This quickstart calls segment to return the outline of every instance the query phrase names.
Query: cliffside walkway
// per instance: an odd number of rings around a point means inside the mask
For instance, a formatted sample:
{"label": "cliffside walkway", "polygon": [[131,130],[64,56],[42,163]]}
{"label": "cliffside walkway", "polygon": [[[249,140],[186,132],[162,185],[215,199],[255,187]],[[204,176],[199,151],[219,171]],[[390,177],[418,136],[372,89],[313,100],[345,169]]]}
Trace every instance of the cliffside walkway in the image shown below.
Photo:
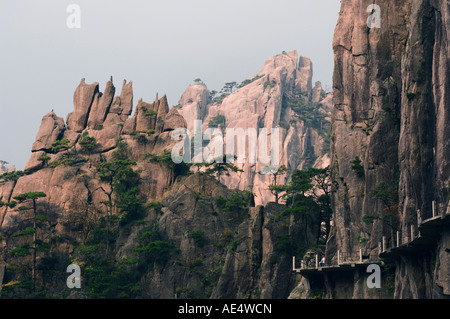
{"label": "cliffside walkway", "polygon": [[426,250],[435,245],[440,235],[440,227],[450,227],[450,200],[447,203],[439,205],[432,201],[431,212],[429,212],[427,218],[422,220],[422,214],[418,211],[418,223],[405,226],[408,231],[403,232],[397,231],[393,237],[388,240],[386,236],[383,236],[377,250],[372,251],[368,256],[362,250],[351,252],[338,251],[337,256],[327,263],[321,265],[320,260],[325,256],[317,254],[309,258],[301,260],[297,269],[296,257],[293,255],[293,261],[292,270],[303,275],[323,273],[329,271],[347,271],[353,268],[366,267],[371,264],[380,264],[384,261],[388,261],[397,255],[415,251]]}
{"label": "cliffside walkway", "polygon": [[384,236],[381,245],[380,259],[384,260],[388,260],[395,256],[410,252],[430,249],[435,245],[440,235],[440,227],[450,226],[450,200],[445,204],[440,206],[433,202],[432,203],[431,217],[423,220],[421,218],[422,214],[418,210],[418,220],[416,225],[411,224],[408,228],[409,232],[396,232],[396,236],[388,241]]}
{"label": "cliffside walkway", "polygon": [[300,261],[300,267],[296,269],[296,257],[293,255],[293,271],[305,275],[326,272],[347,271],[356,268],[367,268],[368,265],[381,263],[378,252],[373,252],[367,256],[361,249],[359,251],[351,252],[347,252],[337,251],[337,259],[332,259],[332,261],[321,264],[320,260],[323,256],[316,254],[313,259],[303,260]]}

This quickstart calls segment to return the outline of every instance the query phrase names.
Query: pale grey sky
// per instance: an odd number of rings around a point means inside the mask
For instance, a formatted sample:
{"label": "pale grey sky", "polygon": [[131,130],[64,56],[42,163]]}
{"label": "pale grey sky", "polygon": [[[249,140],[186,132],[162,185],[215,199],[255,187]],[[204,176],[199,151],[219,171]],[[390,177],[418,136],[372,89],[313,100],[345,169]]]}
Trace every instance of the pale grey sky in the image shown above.
{"label": "pale grey sky", "polygon": [[[116,1],[109,0],[1,0],[0,8],[0,158],[22,170],[31,153],[31,147],[43,116],[53,109],[57,115],[66,119],[67,114],[73,110],[73,94],[82,77],[89,83],[99,81],[101,92],[111,75],[118,95],[124,79],[133,81],[135,103],[140,98],[150,102],[154,100],[156,93],[167,94],[170,105],[175,105],[186,87],[196,78],[201,78],[210,89],[220,90],[225,82],[235,81],[239,82],[252,77],[261,70],[266,59],[282,52],[296,49],[300,55],[308,56],[313,60],[314,79],[331,89],[333,66],[332,38],[340,6],[339,0],[139,0]],[[69,4],[78,4],[81,10],[81,29],[69,29],[65,23],[69,15],[66,11]]]}

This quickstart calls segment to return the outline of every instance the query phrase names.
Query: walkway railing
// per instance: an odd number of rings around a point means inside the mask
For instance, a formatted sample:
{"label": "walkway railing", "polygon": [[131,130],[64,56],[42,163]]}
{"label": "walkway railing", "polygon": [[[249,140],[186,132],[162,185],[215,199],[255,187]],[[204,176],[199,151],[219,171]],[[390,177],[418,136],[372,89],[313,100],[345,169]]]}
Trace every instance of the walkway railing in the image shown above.
{"label": "walkway railing", "polygon": [[[433,201],[431,207],[431,214],[426,214],[422,215],[420,211],[417,212],[418,219],[417,224],[411,224],[407,226],[405,231],[396,231],[390,239],[384,235],[379,243],[378,249],[372,250],[366,255],[361,248],[359,251],[347,252],[338,250],[336,256],[325,263],[321,263],[323,257],[326,257],[322,254],[315,254],[310,258],[302,259],[297,269],[296,257],[293,255],[292,266],[293,271],[299,272],[302,270],[308,270],[319,269],[329,267],[338,267],[342,265],[357,264],[367,264],[380,262],[380,256],[389,251],[411,246],[417,244],[423,247],[433,242],[432,238],[438,234],[434,227],[450,222],[450,201],[444,204],[438,205]],[[429,218],[422,220],[422,216]]]}
{"label": "walkway railing", "polygon": [[[445,222],[446,218],[450,216],[450,201],[439,206],[434,200],[431,205],[431,214],[421,214],[420,210],[417,211],[417,224],[410,224],[405,227],[404,231],[396,231],[393,238],[388,238],[384,235],[379,245],[381,253],[394,249],[414,245],[412,244],[419,243],[425,245],[438,234],[433,226],[438,226]],[[423,216],[427,216],[427,219],[422,219]]]}
{"label": "walkway railing", "polygon": [[368,264],[380,261],[379,260],[379,251],[372,251],[368,254],[364,253],[362,249],[359,250],[352,252],[347,252],[338,250],[335,259],[334,257],[331,261],[323,262],[324,255],[315,254],[313,258],[305,259],[300,260],[300,266],[301,267],[297,268],[296,258],[297,257],[293,256],[292,266],[293,270],[298,272],[305,269],[319,269],[325,267],[337,267],[342,265],[357,264]]}

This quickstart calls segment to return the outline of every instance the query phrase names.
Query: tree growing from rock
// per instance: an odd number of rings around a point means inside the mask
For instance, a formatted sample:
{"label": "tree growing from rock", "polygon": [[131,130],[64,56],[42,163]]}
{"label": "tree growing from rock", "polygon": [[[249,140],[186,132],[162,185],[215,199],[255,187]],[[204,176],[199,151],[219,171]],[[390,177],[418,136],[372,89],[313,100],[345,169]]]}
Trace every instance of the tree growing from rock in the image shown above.
{"label": "tree growing from rock", "polygon": [[271,192],[275,197],[275,202],[279,204],[280,194],[281,194],[286,191],[286,185],[278,185],[277,178],[278,176],[287,174],[290,170],[284,165],[280,165],[282,166],[271,166],[263,167],[259,173],[259,174],[264,175],[268,174],[272,175],[273,180],[271,185],[269,185],[269,189]]}
{"label": "tree growing from rock", "polygon": [[325,230],[324,237],[325,241],[328,237],[330,232],[331,226],[332,211],[331,204],[331,183],[329,177],[330,170],[328,166],[327,168],[319,169],[314,168],[309,170],[312,172],[312,179],[314,186],[311,194],[315,201],[318,205],[320,209],[321,219],[325,226]]}
{"label": "tree growing from rock", "polygon": [[0,175],[0,183],[5,182],[12,181],[16,181],[21,177],[25,175],[25,172],[20,170],[17,171],[9,172],[4,173]]}
{"label": "tree growing from rock", "polygon": [[58,152],[71,149],[72,147],[70,144],[70,140],[66,138],[63,138],[63,139],[53,142],[52,145],[51,152],[54,153],[58,153]]}
{"label": "tree growing from rock", "polygon": [[364,172],[364,168],[361,164],[362,162],[358,156],[356,156],[354,160],[351,161],[351,168],[359,178],[363,178],[365,173]]}
{"label": "tree growing from rock", "polygon": [[235,87],[236,88],[238,86],[237,82],[233,81],[234,82],[229,82],[225,83],[224,87],[222,88],[222,92],[228,93],[232,93]]}
{"label": "tree growing from rock", "polygon": [[[32,252],[32,265],[31,270],[32,274],[32,290],[35,291],[36,271],[36,252],[39,245],[43,245],[43,242],[38,242],[37,233],[37,221],[45,221],[46,217],[42,215],[37,216],[37,201],[39,198],[43,198],[47,196],[44,192],[28,192],[12,197],[20,203],[29,205],[31,202],[31,206],[23,205],[17,208],[20,211],[26,211],[31,210],[33,211],[33,215],[31,219],[32,223],[32,227],[28,227],[22,231],[14,234],[13,237],[29,235],[33,235],[33,241],[31,246]],[[25,246],[21,248],[26,248]]]}
{"label": "tree growing from rock", "polygon": [[395,217],[397,216],[398,204],[398,191],[396,187],[389,185],[385,182],[380,182],[370,194],[372,198],[379,201],[383,203],[384,207],[383,212],[379,215],[373,215],[367,214],[363,216],[363,221],[367,224],[371,224],[375,220],[381,220],[389,226],[391,230],[391,235],[394,239],[394,232],[397,230],[395,224]]}
{"label": "tree growing from rock", "polygon": [[303,215],[308,214],[320,214],[319,218],[320,224],[325,223],[325,232],[318,232],[318,241],[322,237],[325,241],[329,234],[331,219],[331,202],[330,195],[329,168],[320,169],[314,168],[310,168],[306,170],[295,170],[292,175],[290,183],[285,188],[286,194],[284,195],[288,207],[284,210],[282,215],[289,214],[299,214]]}
{"label": "tree growing from rock", "polygon": [[[230,175],[230,172],[242,172],[244,171],[233,164],[234,163],[229,162],[230,155],[223,155],[217,157],[212,160],[212,162],[207,164],[206,174],[212,175],[216,174],[217,176],[218,181],[221,182],[221,176],[224,174],[228,176]],[[234,155],[234,160],[238,157]]]}
{"label": "tree growing from rock", "polygon": [[109,246],[109,235],[110,231],[109,227],[112,220],[113,215],[120,213],[122,216],[120,223],[124,224],[139,217],[142,212],[142,203],[139,199],[139,174],[131,168],[137,163],[128,158],[127,153],[127,144],[120,138],[116,144],[116,151],[114,152],[112,161],[100,163],[97,168],[98,178],[109,186],[106,189],[101,186],[100,188],[109,199],[105,203],[108,209],[106,227],[106,254],[108,254]]}
{"label": "tree growing from rock", "polygon": [[174,183],[175,179],[178,175],[186,175],[188,172],[191,165],[183,162],[179,163],[175,163],[172,158],[172,154],[170,150],[165,150],[159,155],[148,153],[144,155],[151,162],[159,163],[167,166],[170,170],[169,181],[169,185],[172,185]]}
{"label": "tree growing from rock", "polygon": [[80,137],[78,143],[82,149],[83,150],[87,152],[89,152],[93,151],[96,147],[96,141],[95,137],[93,137],[89,136],[87,131],[84,131]]}

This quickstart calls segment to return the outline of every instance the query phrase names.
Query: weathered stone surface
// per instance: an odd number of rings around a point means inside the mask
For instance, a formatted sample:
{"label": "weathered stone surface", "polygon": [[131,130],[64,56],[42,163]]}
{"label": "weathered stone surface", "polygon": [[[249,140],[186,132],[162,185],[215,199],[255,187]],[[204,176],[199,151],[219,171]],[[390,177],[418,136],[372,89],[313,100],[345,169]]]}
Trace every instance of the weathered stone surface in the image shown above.
{"label": "weathered stone surface", "polygon": [[155,100],[154,106],[157,111],[157,115],[156,122],[155,130],[158,132],[163,132],[164,124],[166,117],[169,112],[169,107],[167,97],[166,95],[162,95],[164,96],[159,100]]}
{"label": "weathered stone surface", "polygon": [[[381,28],[367,28],[368,14],[366,8],[373,3],[348,0],[342,2],[333,42],[335,58],[334,83],[334,106],[332,118],[332,150],[331,157],[335,235],[329,245],[342,251],[354,251],[359,249],[376,251],[382,236],[386,236],[390,246],[395,240],[395,231],[405,234],[410,233],[411,225],[417,229],[418,221],[431,217],[431,203],[434,199],[440,208],[447,206],[448,183],[450,179],[449,160],[450,150],[448,124],[449,101],[448,92],[450,88],[448,48],[449,9],[445,1],[378,1],[381,11]],[[443,251],[445,239],[442,246],[438,245],[436,251],[430,248],[429,254],[419,251],[399,256],[395,263],[395,298],[439,298],[448,297],[448,282],[442,279],[440,269],[429,267],[431,255],[442,258],[444,265],[448,264]],[[395,199],[391,204],[399,206],[390,220],[381,221],[386,205],[371,194],[379,183],[387,183]],[[364,167],[364,175],[361,179],[356,175],[351,162],[358,155]],[[368,225],[363,222],[363,215],[377,216],[381,218]],[[355,286],[355,290],[362,293],[355,298],[363,297],[363,291]]]}
{"label": "weathered stone surface", "polygon": [[187,128],[189,132],[194,132],[194,120],[203,120],[206,116],[208,112],[208,108],[207,106],[210,102],[210,93],[205,84],[201,83],[202,84],[197,84],[189,85],[183,93],[179,101],[179,112],[185,119],[187,124]]}
{"label": "weathered stone surface", "polygon": [[120,96],[115,96],[112,102],[108,116],[110,114],[122,114],[121,101]]}
{"label": "weathered stone surface", "polygon": [[30,170],[33,171],[35,170],[43,167],[43,165],[42,161],[39,161],[38,158],[40,158],[42,156],[46,155],[46,152],[44,151],[35,151],[37,152],[33,152],[25,165],[24,170],[26,171]]}
{"label": "weathered stone surface", "polygon": [[123,134],[129,134],[136,130],[136,117],[134,114],[133,116],[126,119],[123,125],[123,131],[122,129]]}
{"label": "weathered stone surface", "polygon": [[121,114],[128,115],[128,116],[132,114],[133,104],[133,94],[132,81],[126,83],[126,80],[124,80],[120,97],[122,112]]}
{"label": "weathered stone surface", "polygon": [[[362,220],[364,214],[377,216],[384,207],[382,203],[373,199],[370,193],[382,182],[395,186],[396,167],[398,150],[399,129],[397,116],[399,108],[399,99],[397,92],[401,91],[401,70],[397,67],[386,67],[400,62],[403,47],[407,30],[399,28],[408,9],[408,3],[383,2],[383,12],[397,12],[388,19],[384,19],[384,29],[368,29],[366,22],[368,15],[363,4],[352,1],[342,1],[341,14],[337,24],[333,42],[335,56],[334,85],[334,105],[332,120],[332,152],[331,156],[332,178],[334,182],[333,202],[337,227],[336,240],[341,251],[356,251],[360,248],[367,249],[376,249],[382,235],[390,235],[389,227],[375,223],[368,228]],[[352,168],[352,162],[357,156],[361,159],[365,174],[362,178],[357,176]],[[367,236],[363,232],[373,234],[367,246],[354,239]],[[390,105],[391,110],[389,115],[386,105]],[[392,45],[387,44],[393,41]]]}
{"label": "weathered stone surface", "polygon": [[49,151],[52,147],[52,143],[54,142],[61,136],[65,129],[65,124],[63,118],[59,117],[52,111],[43,117],[41,123],[39,130],[36,137],[35,141],[32,146],[32,152],[43,150]]}
{"label": "weathered stone surface", "polygon": [[442,294],[450,295],[450,232],[447,228],[447,230],[443,231],[438,245],[439,245],[437,250],[439,254],[436,259],[437,259],[435,274],[435,279],[436,285],[442,289]]}
{"label": "weathered stone surface", "polygon": [[115,88],[112,82],[112,77],[107,83],[103,94],[99,92],[95,95],[89,115],[87,126],[94,129],[101,129],[106,118],[110,110],[111,104],[113,101],[115,93]]}
{"label": "weathered stone surface", "polygon": [[90,84],[86,84],[84,77],[75,92],[73,100],[74,102],[74,111],[67,116],[67,125],[68,129],[78,132],[80,132],[86,127],[89,116],[94,99],[99,90],[99,83],[97,82]]}
{"label": "weathered stone surface", "polygon": [[[115,160],[114,154],[119,137],[127,145],[126,156],[137,164],[132,167],[139,175],[140,200],[146,202],[161,201],[161,212],[149,209],[142,220],[119,232],[115,246],[109,248],[116,260],[133,260],[140,231],[155,223],[174,248],[165,265],[157,263],[150,266],[141,279],[142,292],[139,297],[149,298],[210,297],[283,298],[287,297],[295,281],[295,275],[289,271],[290,259],[285,254],[278,255],[280,237],[305,235],[307,223],[299,222],[294,218],[281,223],[273,222],[285,206],[279,205],[254,207],[254,196],[244,192],[240,195],[248,206],[227,210],[219,202],[220,197],[225,202],[235,192],[204,173],[175,178],[179,168],[168,163],[150,161],[146,155],[151,154],[161,155],[165,150],[171,150],[178,141],[172,139],[172,130],[188,125],[176,108],[169,109],[166,95],[150,104],[140,100],[131,118],[122,109],[124,101],[132,102],[131,85],[124,84],[121,96],[114,98],[112,81],[108,83],[104,95],[98,91],[98,84],[86,85],[83,80],[74,94],[74,111],[68,118],[69,125],[58,134],[47,128],[62,122],[53,114],[48,114],[43,122],[48,121],[53,125],[43,124],[35,144],[41,143],[51,145],[54,140],[68,139],[70,148],[54,153],[35,149],[26,166],[27,174],[16,181],[9,181],[0,183],[0,199],[8,203],[13,197],[26,192],[44,192],[47,196],[36,201],[37,214],[45,214],[48,218],[49,228],[52,238],[59,238],[51,250],[61,256],[72,256],[76,242],[83,243],[99,218],[107,213],[119,213],[116,206],[109,212],[108,201],[117,199],[113,195],[110,199],[111,185],[101,180],[97,169],[102,162]],[[0,261],[15,264],[16,258],[6,253],[23,244],[25,240],[11,235],[33,225],[19,206],[9,207],[4,205],[0,210],[1,235],[10,238],[0,244]],[[85,133],[96,140],[94,148],[82,148],[81,138]],[[205,242],[200,246],[193,235],[199,231],[203,232]],[[32,262],[29,255],[19,261],[24,264]],[[44,155],[50,156],[48,161],[37,160]],[[49,235],[38,230],[37,238]],[[230,96],[231,108],[237,96]],[[264,95],[257,90],[249,94]],[[46,254],[38,252],[38,260]],[[71,298],[79,298],[83,296],[71,294]],[[7,268],[7,277],[13,272]],[[58,287],[53,287],[55,293],[59,292]],[[263,86],[264,78],[257,86]],[[242,274],[249,280],[243,281]]]}
{"label": "weathered stone surface", "polygon": [[296,85],[300,86],[301,90],[308,93],[309,94],[311,94],[312,87],[312,83],[313,67],[312,62],[309,58],[304,56],[300,56],[298,64],[298,71],[297,73],[298,77],[296,80]]}
{"label": "weathered stone surface", "polygon": [[154,103],[150,103],[144,102],[141,98],[137,104],[135,113],[136,121],[136,125],[135,130],[139,132],[143,132],[144,133],[151,129],[155,130],[156,124],[157,115],[158,107],[158,99]]}
{"label": "weathered stone surface", "polygon": [[187,124],[185,119],[179,112],[176,107],[172,107],[169,112],[168,112],[164,122],[164,126],[163,131],[172,131],[178,128],[186,128]]}
{"label": "weathered stone surface", "polygon": [[[317,167],[326,167],[329,163],[329,157],[322,151],[323,138],[301,120],[292,122],[295,117],[294,111],[285,105],[286,100],[301,92],[305,94],[305,103],[312,94],[312,63],[310,59],[304,56],[299,57],[296,49],[267,59],[261,71],[250,82],[231,93],[220,104],[209,101],[209,92],[205,84],[190,85],[183,94],[179,102],[179,113],[185,117],[189,131],[193,134],[194,120],[203,120],[203,133],[209,126],[209,122],[219,115],[226,117],[224,132],[228,129],[242,130],[253,129],[259,134],[259,128],[265,128],[270,133],[272,128],[279,128],[280,134],[278,155],[279,159],[279,165],[284,165],[293,170],[311,165],[306,159],[312,152],[314,160],[312,164]],[[256,194],[256,204],[264,204],[274,199],[268,188],[271,176],[257,174],[263,167],[271,164],[258,161],[252,163],[247,160],[244,164],[237,164],[244,172],[240,174],[232,174],[223,178],[223,182],[229,187],[250,190]],[[321,91],[317,88],[319,96],[317,102],[325,102],[317,106],[322,113],[331,111],[332,99],[331,94],[325,96],[326,100],[320,96]],[[279,182],[283,183],[289,176],[281,176]],[[330,118],[324,120],[324,127],[329,124]]]}
{"label": "weathered stone surface", "polygon": [[106,125],[103,129],[99,130],[87,130],[89,136],[95,137],[96,143],[96,152],[105,152],[114,148],[119,137],[120,137],[122,129],[119,125]]}

